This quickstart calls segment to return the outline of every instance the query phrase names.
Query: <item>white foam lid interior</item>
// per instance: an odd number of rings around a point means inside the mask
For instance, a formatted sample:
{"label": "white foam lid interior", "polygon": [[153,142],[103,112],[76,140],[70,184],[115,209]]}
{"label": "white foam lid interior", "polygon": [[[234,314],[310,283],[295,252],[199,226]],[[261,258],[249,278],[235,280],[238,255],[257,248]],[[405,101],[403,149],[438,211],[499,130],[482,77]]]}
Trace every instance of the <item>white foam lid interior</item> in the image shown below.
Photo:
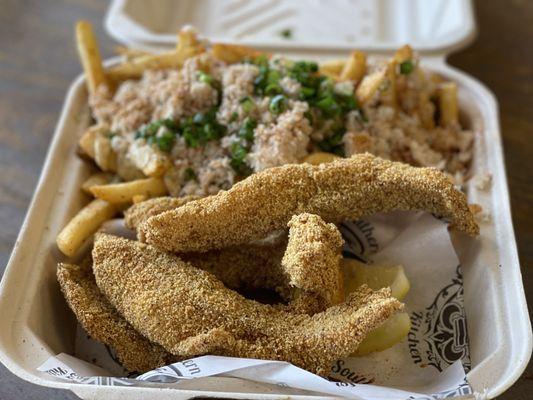
{"label": "white foam lid interior", "polygon": [[[139,47],[166,47],[175,44],[176,33],[182,25],[191,24],[212,41],[240,43],[260,48],[274,48],[280,51],[294,49],[344,51],[356,48],[380,51],[391,50],[408,43],[421,52],[433,52],[448,53],[454,49],[463,46],[475,36],[475,23],[470,0],[237,0],[113,0],[106,18],[106,28],[114,38],[127,45]],[[281,32],[288,29],[293,33],[290,39],[283,38]]]}

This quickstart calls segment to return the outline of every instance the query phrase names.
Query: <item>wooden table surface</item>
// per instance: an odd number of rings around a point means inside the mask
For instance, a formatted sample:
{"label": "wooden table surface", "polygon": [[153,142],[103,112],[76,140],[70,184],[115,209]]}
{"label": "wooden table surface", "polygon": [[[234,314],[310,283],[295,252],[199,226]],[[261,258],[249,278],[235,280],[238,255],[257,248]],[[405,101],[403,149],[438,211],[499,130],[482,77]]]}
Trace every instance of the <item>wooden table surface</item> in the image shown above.
{"label": "wooden table surface", "polygon": [[[68,85],[80,71],[73,41],[73,24],[79,18],[87,19],[95,25],[104,56],[110,56],[115,45],[103,30],[102,21],[108,4],[104,1],[78,0],[0,0],[0,276],[5,267],[34,190]],[[514,226],[516,232],[525,288],[530,310],[533,310],[533,170],[533,33],[533,2],[525,0],[499,1],[480,1],[476,1],[479,36],[475,44],[449,57],[452,64],[476,77],[493,90],[499,101],[507,171],[510,189]],[[17,378],[0,365],[0,400],[17,399],[76,399],[72,393],[33,386]],[[504,394],[500,399],[530,399],[533,395],[533,366],[530,362],[528,369],[515,385]],[[7,322],[1,320],[0,327]]]}

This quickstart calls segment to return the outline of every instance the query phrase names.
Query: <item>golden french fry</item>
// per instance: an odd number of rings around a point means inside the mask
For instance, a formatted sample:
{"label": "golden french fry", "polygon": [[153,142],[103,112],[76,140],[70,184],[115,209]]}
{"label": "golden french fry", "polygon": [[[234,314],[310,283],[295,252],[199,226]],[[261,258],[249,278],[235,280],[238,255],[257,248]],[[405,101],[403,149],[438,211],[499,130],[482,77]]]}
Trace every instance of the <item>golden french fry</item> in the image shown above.
{"label": "golden french fry", "polygon": [[393,58],[388,64],[385,70],[385,78],[380,88],[379,89],[381,93],[380,98],[381,102],[386,105],[395,109],[397,109],[397,101],[396,78],[396,74],[397,62]]}
{"label": "golden french fry", "polygon": [[346,59],[338,59],[334,60],[330,60],[320,63],[319,68],[320,73],[334,78],[338,78],[343,68],[346,63]]}
{"label": "golden french fry", "polygon": [[418,107],[417,112],[419,116],[422,126],[426,129],[433,129],[435,126],[434,115],[435,107],[433,103],[430,98],[428,91],[421,91],[418,96]]}
{"label": "golden french fry", "polygon": [[94,145],[94,160],[97,165],[104,171],[109,171],[116,172],[117,168],[117,154],[113,151],[110,138],[103,133],[102,132],[98,132],[95,138]]}
{"label": "golden french fry", "polygon": [[97,137],[102,136],[108,138],[110,131],[109,127],[104,124],[97,124],[87,128],[83,135],[79,138],[78,143],[79,148],[88,156],[94,159],[95,157],[95,144]]}
{"label": "golden french fry", "polygon": [[107,84],[106,76],[104,70],[101,57],[91,23],[84,21],[78,21],[76,25],[76,42],[79,55],[84,71],[89,93],[95,93],[97,87],[103,84]]}
{"label": "golden french fry", "polygon": [[130,79],[140,78],[145,70],[150,69],[156,69],[177,68],[181,67],[186,59],[183,54],[175,50],[158,54],[151,54],[137,57],[131,60],[113,67],[108,70],[107,73],[108,78],[114,82],[118,82]]}
{"label": "golden french fry", "polygon": [[91,187],[100,185],[104,185],[110,183],[114,179],[114,175],[110,173],[104,172],[97,172],[89,177],[83,182],[81,187],[83,191],[92,196],[92,192],[90,191]]}
{"label": "golden french fry", "polygon": [[147,52],[142,50],[134,49],[123,46],[116,46],[114,50],[119,55],[124,56],[127,60],[131,60],[138,57],[149,55],[150,53]]}
{"label": "golden french fry", "polygon": [[413,58],[413,50],[409,45],[405,45],[403,46],[397,50],[394,56],[394,60],[399,64],[405,61],[414,59]]}
{"label": "golden french fry", "polygon": [[342,70],[340,74],[340,80],[352,80],[358,82],[362,79],[366,72],[366,54],[358,50],[355,50],[350,56],[347,61],[344,65]]}
{"label": "golden french fry", "polygon": [[441,84],[438,91],[439,100],[440,116],[440,122],[441,126],[446,127],[450,127],[456,125],[458,122],[458,110],[457,87],[455,83],[451,82],[447,82]]}
{"label": "golden french fry", "polygon": [[313,165],[317,165],[325,163],[334,161],[340,158],[340,157],[334,154],[325,152],[316,152],[311,154],[306,157],[305,158],[303,162],[309,163]]}
{"label": "golden french fry", "polygon": [[146,144],[144,145],[136,145],[130,147],[130,153],[134,162],[135,166],[143,172],[143,174],[149,177],[159,177],[164,175],[164,174],[171,165],[169,158],[166,154],[156,149],[150,145]]}
{"label": "golden french fry", "polygon": [[356,90],[356,96],[360,104],[364,104],[371,100],[382,85],[385,80],[385,70],[381,70],[365,76],[361,82],[358,86]]}
{"label": "golden french fry", "polygon": [[103,200],[95,199],[76,214],[62,230],[56,238],[57,245],[61,252],[70,257],[74,256],[78,250],[82,247],[83,243],[100,227],[103,222],[112,218],[115,214],[117,210],[115,206]]}
{"label": "golden french fry", "polygon": [[144,195],[148,197],[157,197],[167,194],[167,189],[162,178],[147,178],[145,179],[140,179],[128,182],[116,183],[111,184],[94,186],[90,189],[93,195],[98,198],[109,202],[113,204],[118,204],[128,202],[132,202],[135,195]]}
{"label": "golden french fry", "polygon": [[95,154],[94,146],[96,137],[100,128],[97,124],[88,128],[78,140],[78,145],[81,150],[88,156],[94,160]]}
{"label": "golden french fry", "polygon": [[201,52],[205,51],[203,46],[198,39],[198,36],[194,29],[183,28],[178,32],[176,48],[177,51],[183,53],[183,54],[191,52],[191,49],[197,52]]}
{"label": "golden french fry", "polygon": [[144,201],[148,199],[148,196],[140,194],[138,195],[134,195],[132,199],[133,204],[136,204]]}
{"label": "golden french fry", "polygon": [[180,68],[187,59],[204,52],[205,50],[204,46],[198,41],[197,34],[193,31],[189,29],[182,29],[178,35],[178,42],[175,50],[170,51],[158,54],[151,54],[147,53],[134,58],[124,63],[111,68],[107,71],[107,75],[110,80],[115,83],[129,79],[135,79],[140,78],[146,69],[157,69]]}
{"label": "golden french fry", "polygon": [[254,58],[265,54],[250,47],[228,44],[216,43],[212,45],[211,50],[214,58],[229,64],[240,62],[248,58]]}

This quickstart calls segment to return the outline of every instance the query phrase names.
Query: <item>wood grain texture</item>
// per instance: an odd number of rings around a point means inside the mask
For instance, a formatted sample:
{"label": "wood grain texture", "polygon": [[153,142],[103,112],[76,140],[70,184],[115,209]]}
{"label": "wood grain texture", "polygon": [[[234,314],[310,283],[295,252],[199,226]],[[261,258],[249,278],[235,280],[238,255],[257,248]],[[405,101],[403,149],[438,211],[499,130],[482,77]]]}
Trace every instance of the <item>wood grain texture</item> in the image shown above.
{"label": "wood grain texture", "polygon": [[[94,24],[104,57],[111,55],[114,44],[103,31],[102,22],[108,3],[102,0],[0,0],[0,172],[0,275],[5,267],[38,179],[47,149],[69,84],[81,70],[78,62],[73,40],[73,24],[79,18],[87,19]],[[502,130],[513,215],[529,308],[533,310],[533,188],[533,100],[533,2],[525,0],[485,1],[476,1],[479,32],[478,40],[468,48],[451,56],[449,60],[452,64],[478,78],[494,91],[500,104]],[[0,399],[72,399],[77,398],[70,392],[41,388],[21,381],[0,365]],[[512,388],[499,398],[503,399],[529,399],[533,390],[533,364]]]}

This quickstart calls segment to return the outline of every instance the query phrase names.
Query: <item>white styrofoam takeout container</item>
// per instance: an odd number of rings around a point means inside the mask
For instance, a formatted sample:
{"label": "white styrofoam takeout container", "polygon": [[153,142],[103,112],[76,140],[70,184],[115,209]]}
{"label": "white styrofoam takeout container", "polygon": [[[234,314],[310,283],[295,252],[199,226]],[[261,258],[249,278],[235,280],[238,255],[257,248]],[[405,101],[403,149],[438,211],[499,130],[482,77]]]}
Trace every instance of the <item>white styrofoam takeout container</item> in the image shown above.
{"label": "white styrofoam takeout container", "polygon": [[[452,28],[440,27],[437,32],[446,32],[433,42],[428,38],[422,40],[421,29],[408,21],[430,21],[445,24],[448,19],[433,19],[425,1],[417,0],[412,2],[381,0],[375,8],[361,0],[352,0],[352,7],[366,7],[382,15],[379,19],[369,11],[356,13],[361,20],[372,17],[372,21],[389,24],[386,35],[381,25],[370,25],[373,40],[384,39],[379,45],[366,37],[360,42],[343,44],[351,48],[358,47],[377,54],[407,42],[421,50],[423,65],[458,83],[462,118],[477,132],[472,173],[492,173],[492,185],[489,191],[479,191],[471,180],[467,185],[469,201],[480,204],[492,214],[492,221],[482,224],[480,238],[474,239],[461,237],[457,247],[463,269],[465,298],[472,368],[467,377],[475,392],[483,397],[494,398],[516,382],[531,356],[532,334],[523,289],[511,217],[501,142],[497,104],[491,92],[475,79],[447,65],[444,56],[451,49],[472,39],[475,29],[470,1],[440,0],[434,12],[458,18],[449,18]],[[76,140],[90,122],[84,78],[79,76],[71,86],[33,199],[0,286],[0,359],[12,372],[32,383],[71,390],[82,398],[141,399],[157,396],[162,399],[182,399],[200,396],[226,398],[271,399],[284,397],[306,398],[277,387],[224,378],[207,378],[210,390],[197,391],[193,379],[177,389],[85,385],[57,379],[36,370],[37,366],[51,356],[61,352],[73,351],[76,323],[61,294],[55,276],[56,263],[63,258],[54,244],[57,233],[88,199],[79,189],[81,183],[91,172],[88,166],[75,155]],[[167,25],[152,23],[161,32],[169,32],[188,20],[179,19],[184,1],[158,0],[159,7],[169,6],[164,13],[157,7],[142,7],[140,0],[120,0],[113,3],[107,18],[107,28],[120,26],[119,21],[135,33],[137,28],[126,12],[136,12],[135,17],[145,22],[164,14]],[[269,36],[248,39],[249,43],[260,44],[265,48],[275,48],[289,55],[314,58],[341,56],[344,46],[334,31],[328,39],[333,51],[309,42],[301,47],[268,41]],[[163,34],[151,34],[148,41],[145,37],[123,38],[116,29],[111,33],[125,43],[134,43],[147,48],[160,48],[171,43],[171,39]],[[213,18],[192,20],[200,30],[217,39]],[[234,7],[247,7],[260,0],[235,0],[227,2]],[[200,7],[211,7],[216,1],[204,0],[193,3]],[[293,15],[295,32],[305,25]],[[191,15],[198,15],[199,10],[188,4]],[[342,13],[346,13],[346,2],[339,1]],[[311,28],[305,35],[317,35]],[[449,34],[450,30],[458,29],[459,34]],[[277,0],[277,6],[288,1]]]}

